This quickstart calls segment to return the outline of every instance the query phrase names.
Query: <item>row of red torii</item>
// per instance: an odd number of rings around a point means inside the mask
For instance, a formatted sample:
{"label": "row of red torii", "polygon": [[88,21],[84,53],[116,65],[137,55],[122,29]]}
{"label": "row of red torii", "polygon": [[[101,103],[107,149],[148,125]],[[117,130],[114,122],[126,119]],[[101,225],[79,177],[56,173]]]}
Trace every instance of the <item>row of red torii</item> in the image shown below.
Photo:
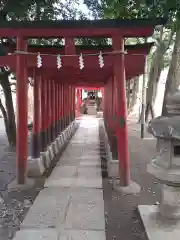
{"label": "row of red torii", "polygon": [[[17,83],[17,144],[16,148],[17,164],[17,184],[26,184],[27,174],[34,175],[28,168],[28,139],[27,116],[27,99],[28,77],[32,77],[34,84],[34,110],[32,148],[32,152],[30,162],[40,160],[43,153],[47,153],[49,148],[66,128],[75,121],[75,98],[76,88],[87,88],[89,87],[104,88],[103,99],[104,97],[104,119],[106,128],[110,135],[114,135],[117,139],[117,146],[121,183],[124,186],[128,186],[130,179],[127,127],[126,118],[126,100],[125,81],[140,75],[144,72],[145,59],[150,50],[152,43],[131,46],[124,46],[124,37],[148,37],[152,35],[155,26],[165,24],[166,20],[162,19],[137,19],[133,20],[99,20],[91,21],[87,20],[49,21],[21,22],[0,22],[0,37],[15,39],[14,43],[4,43],[5,55],[0,57],[0,67],[8,66],[16,73]],[[112,46],[76,46],[73,40],[77,37],[99,37],[112,39]],[[33,38],[64,38],[65,42],[64,46],[59,46],[29,45],[27,40]],[[83,55],[84,68],[79,68],[79,58]],[[98,57],[101,52],[103,56],[103,65],[99,66]],[[60,69],[57,68],[57,55],[61,57],[61,65]],[[37,60],[39,55],[41,56],[42,64],[37,65]],[[49,166],[44,166],[45,170]],[[76,103],[80,104],[79,99]]]}

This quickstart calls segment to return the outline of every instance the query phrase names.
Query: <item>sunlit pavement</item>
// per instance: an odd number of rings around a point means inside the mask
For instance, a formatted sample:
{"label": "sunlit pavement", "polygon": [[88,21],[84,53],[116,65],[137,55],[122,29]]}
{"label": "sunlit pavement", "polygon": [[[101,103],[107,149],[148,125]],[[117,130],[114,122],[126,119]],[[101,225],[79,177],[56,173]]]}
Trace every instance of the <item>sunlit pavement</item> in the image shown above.
{"label": "sunlit pavement", "polygon": [[97,117],[86,116],[81,117],[80,126],[50,176],[46,181],[43,189],[38,196],[29,211],[21,226],[21,230],[17,232],[15,240],[28,239],[38,240],[43,238],[51,240],[61,239],[66,240],[87,240],[105,240],[105,229],[104,206],[101,171],[101,165],[99,149],[99,135],[98,131],[99,125]]}

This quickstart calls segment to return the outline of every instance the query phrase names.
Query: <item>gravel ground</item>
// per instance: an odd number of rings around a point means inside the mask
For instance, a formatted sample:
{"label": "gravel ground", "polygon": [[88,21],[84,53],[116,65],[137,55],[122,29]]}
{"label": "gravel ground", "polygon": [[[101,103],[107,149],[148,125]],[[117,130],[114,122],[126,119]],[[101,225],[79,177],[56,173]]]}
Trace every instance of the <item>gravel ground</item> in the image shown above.
{"label": "gravel ground", "polygon": [[6,190],[2,192],[1,190],[0,207],[0,240],[3,240],[12,239],[16,231],[19,230],[19,227],[24,218],[26,214],[36,197],[39,192],[43,187],[44,183],[44,179],[43,178],[41,179],[37,179],[35,185],[30,189],[22,191],[13,191],[9,192]]}
{"label": "gravel ground", "polygon": [[[29,209],[33,203],[38,193],[43,189],[45,180],[50,173],[54,166],[42,177],[35,180],[35,183],[33,187],[27,190],[22,191],[8,191],[7,188],[8,184],[14,180],[16,176],[16,152],[14,147],[8,147],[8,143],[4,129],[2,119],[0,119],[0,240],[5,240],[12,239],[19,228],[21,223],[24,219]],[[55,158],[54,164],[58,161],[62,153],[61,153]],[[29,152],[30,150],[30,141],[29,143]],[[65,145],[64,149],[67,147]]]}
{"label": "gravel ground", "polygon": [[[117,192],[112,189],[112,185],[107,176],[107,174],[103,174],[104,199],[105,203],[106,228],[107,236],[107,240],[113,240],[117,239],[132,240],[140,239],[147,240],[146,235],[137,210],[137,204],[154,204],[159,202],[160,196],[159,186],[154,178],[146,172],[146,166],[155,155],[155,140],[149,139],[145,140],[141,140],[140,137],[139,125],[132,121],[129,127],[129,145],[131,161],[131,179],[137,182],[141,187],[141,192],[139,196],[122,196]],[[12,239],[15,233],[19,228],[20,223],[22,222],[29,208],[32,204],[40,190],[43,188],[45,178],[37,179],[34,187],[26,191],[17,192],[7,192],[7,184],[15,178],[15,149],[7,147],[7,141],[5,136],[0,129],[0,240],[5,240]]]}
{"label": "gravel ground", "polygon": [[[128,240],[147,240],[147,237],[140,219],[140,216],[137,210],[137,206],[140,204],[158,204],[160,197],[160,190],[159,186],[156,181],[151,175],[146,172],[146,166],[151,160],[155,155],[155,150],[156,142],[151,136],[146,133],[145,135],[148,139],[140,139],[140,126],[133,121],[131,121],[129,127],[129,144],[131,164],[131,179],[136,182],[141,186],[141,190],[140,195],[136,196],[127,195],[123,196],[118,192],[112,189],[112,183],[108,178],[104,177],[103,179],[104,197],[105,205],[106,227],[106,239],[109,240],[121,239]],[[107,174],[103,174],[104,176]]]}

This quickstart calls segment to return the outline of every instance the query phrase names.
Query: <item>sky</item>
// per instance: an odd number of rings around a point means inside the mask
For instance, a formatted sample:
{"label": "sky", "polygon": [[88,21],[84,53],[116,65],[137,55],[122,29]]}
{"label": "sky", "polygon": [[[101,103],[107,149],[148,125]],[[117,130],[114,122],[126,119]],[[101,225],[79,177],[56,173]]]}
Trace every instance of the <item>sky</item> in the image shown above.
{"label": "sky", "polygon": [[84,0],[80,0],[80,4],[79,7],[84,13],[88,14],[88,10],[85,4],[83,4]]}
{"label": "sky", "polygon": [[[79,4],[76,4],[77,7],[85,13],[89,14],[88,13],[88,9],[84,3],[83,4],[84,0],[79,0]],[[66,1],[67,0],[62,0],[60,1],[65,3]]]}
{"label": "sky", "polygon": [[[82,12],[86,15],[87,15],[89,19],[92,19],[92,17],[90,13],[90,12],[86,6],[83,2],[85,1],[83,0],[79,0],[79,3],[78,4],[74,4],[75,8],[79,9],[80,11],[81,9],[81,13]],[[65,0],[61,0],[62,3],[65,3],[67,1]],[[57,19],[62,19],[60,17]],[[57,5],[56,3],[55,6]]]}

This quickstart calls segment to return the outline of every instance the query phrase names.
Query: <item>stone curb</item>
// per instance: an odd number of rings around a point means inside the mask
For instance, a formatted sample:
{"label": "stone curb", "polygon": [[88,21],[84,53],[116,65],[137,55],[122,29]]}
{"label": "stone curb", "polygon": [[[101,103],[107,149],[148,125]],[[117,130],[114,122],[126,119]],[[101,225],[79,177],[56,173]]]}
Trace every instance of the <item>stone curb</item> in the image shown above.
{"label": "stone curb", "polygon": [[79,127],[79,123],[76,121],[74,121],[63,131],[47,149],[45,152],[41,152],[40,157],[35,159],[31,157],[28,157],[28,177],[39,177],[43,175],[45,171],[47,171],[51,166],[54,161],[55,157],[58,154],[62,151],[63,151],[64,147],[69,141],[75,133],[78,127]]}
{"label": "stone curb", "polygon": [[100,125],[103,129],[103,140],[102,138],[105,148],[105,157],[107,161],[107,165],[108,175],[109,178],[119,178],[119,161],[115,159],[112,158],[112,154],[109,143],[107,134],[105,129],[104,122],[101,118],[100,123]]}

